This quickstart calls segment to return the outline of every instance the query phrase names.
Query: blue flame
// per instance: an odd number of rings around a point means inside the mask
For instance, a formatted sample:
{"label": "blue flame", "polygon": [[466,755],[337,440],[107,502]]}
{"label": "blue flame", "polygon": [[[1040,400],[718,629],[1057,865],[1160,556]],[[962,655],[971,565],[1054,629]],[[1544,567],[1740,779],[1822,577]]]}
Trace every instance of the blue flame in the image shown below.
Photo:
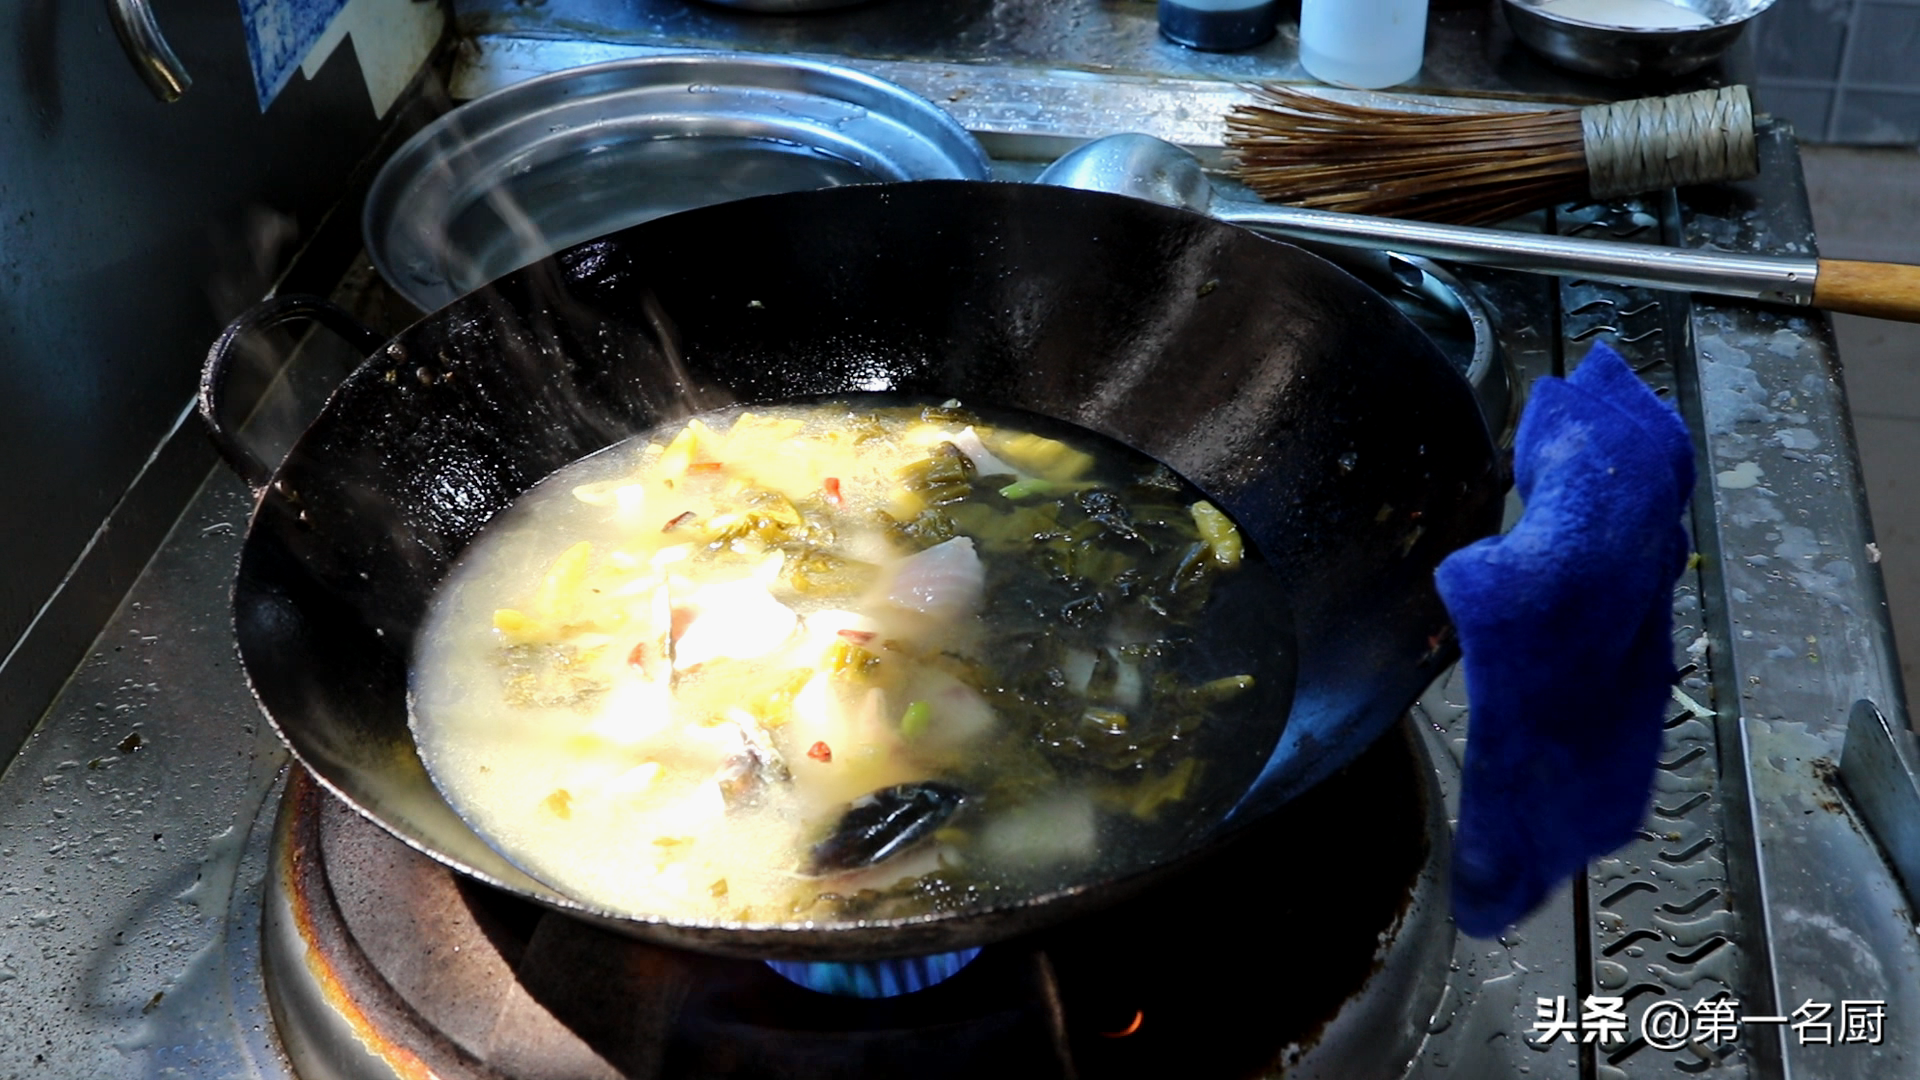
{"label": "blue flame", "polygon": [[952,952],[923,956],[854,963],[765,961],[768,967],[795,984],[820,993],[871,999],[899,996],[931,987],[953,976],[980,954],[980,948],[975,947]]}

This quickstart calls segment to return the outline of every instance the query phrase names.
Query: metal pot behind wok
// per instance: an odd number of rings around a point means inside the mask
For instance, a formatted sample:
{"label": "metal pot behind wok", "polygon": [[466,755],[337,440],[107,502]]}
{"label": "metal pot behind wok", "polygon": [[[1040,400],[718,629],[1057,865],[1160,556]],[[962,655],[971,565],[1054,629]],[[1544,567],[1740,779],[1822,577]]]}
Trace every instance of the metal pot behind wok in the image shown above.
{"label": "metal pot behind wok", "polygon": [[[1315,256],[1194,214],[1115,196],[1028,185],[927,181],[780,195],[685,212],[579,245],[456,301],[378,348],[349,378],[263,486],[244,547],[233,599],[242,662],[263,709],[301,762],[346,801],[418,849],[471,876],[643,937],[731,955],[850,959],[935,952],[1007,937],[1114,900],[1182,860],[1130,877],[991,909],[853,925],[775,928],[677,924],[592,912],[521,872],[473,833],[429,783],[408,731],[407,674],[413,635],[450,563],[493,515],[554,469],[663,420],[711,406],[868,390],[937,395],[1037,412],[1114,436],[1173,466],[1229,511],[1276,570],[1295,610],[1299,670],[1291,715],[1263,772],[1225,824],[1194,844],[1196,852],[1335,771],[1387,727],[1452,656],[1431,572],[1442,556],[1497,526],[1503,479],[1472,391],[1423,334],[1370,289]],[[209,355],[208,408],[232,343],[271,314],[240,319]]]}

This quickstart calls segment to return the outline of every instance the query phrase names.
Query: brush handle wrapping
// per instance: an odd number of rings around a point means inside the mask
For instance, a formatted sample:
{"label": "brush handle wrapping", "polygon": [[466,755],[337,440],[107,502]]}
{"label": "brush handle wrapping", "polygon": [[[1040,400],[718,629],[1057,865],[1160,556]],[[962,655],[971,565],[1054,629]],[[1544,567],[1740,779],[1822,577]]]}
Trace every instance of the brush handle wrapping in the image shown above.
{"label": "brush handle wrapping", "polygon": [[1585,107],[1580,113],[1590,192],[1595,199],[1606,199],[1674,187],[1752,178],[1758,174],[1759,163],[1750,96],[1744,85]]}
{"label": "brush handle wrapping", "polygon": [[1901,321],[1920,322],[1920,266],[1886,263],[1820,259],[1812,298],[1815,306],[1828,310]]}

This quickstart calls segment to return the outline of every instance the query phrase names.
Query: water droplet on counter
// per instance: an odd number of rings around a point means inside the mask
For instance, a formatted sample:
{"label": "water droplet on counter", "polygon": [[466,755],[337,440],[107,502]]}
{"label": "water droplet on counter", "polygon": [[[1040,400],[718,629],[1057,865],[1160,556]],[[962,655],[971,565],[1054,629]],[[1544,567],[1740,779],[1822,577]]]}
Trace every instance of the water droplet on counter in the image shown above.
{"label": "water droplet on counter", "polygon": [[1504,1071],[1505,1065],[1501,1058],[1501,1048],[1512,1033],[1510,1026],[1514,1018],[1520,1015],[1519,1006],[1520,980],[1516,974],[1510,972],[1485,980],[1480,987],[1481,1000],[1470,1011],[1459,1039],[1460,1055],[1456,1062],[1463,1076],[1495,1076]]}
{"label": "water droplet on counter", "polygon": [[1628,980],[1628,970],[1624,965],[1610,960],[1600,960],[1596,965],[1596,985],[1602,989],[1612,990],[1624,987]]}

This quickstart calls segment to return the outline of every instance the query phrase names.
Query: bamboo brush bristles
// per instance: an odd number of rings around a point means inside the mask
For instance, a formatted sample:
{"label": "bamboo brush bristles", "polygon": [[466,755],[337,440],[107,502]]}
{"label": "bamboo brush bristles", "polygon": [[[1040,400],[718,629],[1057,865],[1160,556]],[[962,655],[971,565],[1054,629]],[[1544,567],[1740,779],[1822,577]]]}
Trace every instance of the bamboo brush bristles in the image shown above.
{"label": "bamboo brush bristles", "polygon": [[1255,89],[1260,104],[1235,106],[1227,119],[1227,142],[1237,176],[1264,199],[1315,208],[1458,223],[1500,221],[1545,205],[1587,197],[1588,183],[1581,114],[1578,110],[1513,113],[1414,114],[1346,105],[1275,86]]}
{"label": "bamboo brush bristles", "polygon": [[1744,179],[1758,175],[1758,154],[1750,94],[1737,86],[1546,112],[1420,114],[1345,105],[1277,87],[1255,88],[1260,104],[1236,106],[1227,119],[1229,149],[1237,160],[1236,174],[1264,198],[1311,207],[1462,223],[1492,222],[1560,201],[1615,197],[1671,187]]}

